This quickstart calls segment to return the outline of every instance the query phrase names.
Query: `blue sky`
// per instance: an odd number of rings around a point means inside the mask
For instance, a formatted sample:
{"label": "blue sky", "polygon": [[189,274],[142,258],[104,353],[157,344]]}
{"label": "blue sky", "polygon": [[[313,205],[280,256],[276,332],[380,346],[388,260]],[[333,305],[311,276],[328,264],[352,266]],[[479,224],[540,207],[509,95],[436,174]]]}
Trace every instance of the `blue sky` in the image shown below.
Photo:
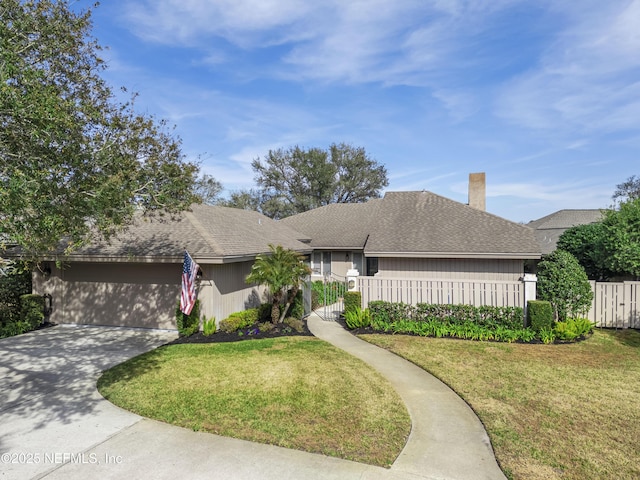
{"label": "blue sky", "polygon": [[[332,143],[346,142],[362,147],[388,170],[390,191],[427,190],[466,204],[468,173],[485,171],[487,175],[487,211],[523,223],[564,208],[603,208],[609,206],[615,186],[640,171],[640,0],[527,0],[324,0],[138,0],[134,2],[105,2],[94,11],[94,36],[109,49],[102,53],[109,67],[103,76],[115,87],[124,86],[139,93],[137,109],[175,123],[188,159],[200,158],[202,170],[220,180],[228,192],[254,186],[250,162],[276,148],[294,146],[327,148]],[[79,0],[74,6],[86,9],[90,2]]]}

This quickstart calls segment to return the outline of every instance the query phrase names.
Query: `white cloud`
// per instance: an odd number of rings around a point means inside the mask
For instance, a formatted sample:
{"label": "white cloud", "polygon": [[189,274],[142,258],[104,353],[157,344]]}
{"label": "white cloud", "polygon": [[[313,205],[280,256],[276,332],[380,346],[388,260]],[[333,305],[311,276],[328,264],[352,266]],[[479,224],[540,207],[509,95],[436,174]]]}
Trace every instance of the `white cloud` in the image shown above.
{"label": "white cloud", "polygon": [[319,8],[312,3],[301,0],[154,0],[145,2],[127,3],[125,15],[129,22],[134,25],[136,33],[146,39],[168,44],[201,45],[213,37],[220,37],[240,46],[246,48],[260,44],[279,44],[287,41],[304,39],[308,34],[300,27],[313,11]]}
{"label": "white cloud", "polygon": [[629,2],[614,1],[589,5],[583,5],[579,2],[572,8],[567,7],[561,13],[568,17],[569,26],[557,36],[556,40],[533,69],[507,83],[498,102],[497,112],[507,120],[530,128],[566,131],[587,134],[607,133],[616,130],[637,130],[640,113],[640,33],[640,0]]}

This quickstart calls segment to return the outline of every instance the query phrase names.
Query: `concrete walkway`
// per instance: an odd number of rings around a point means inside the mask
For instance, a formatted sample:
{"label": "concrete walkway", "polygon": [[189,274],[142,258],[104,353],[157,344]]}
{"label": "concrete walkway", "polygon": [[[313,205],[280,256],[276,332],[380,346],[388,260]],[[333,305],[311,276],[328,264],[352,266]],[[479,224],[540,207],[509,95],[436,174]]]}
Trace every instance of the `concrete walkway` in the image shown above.
{"label": "concrete walkway", "polygon": [[422,369],[392,353],[356,338],[335,321],[326,321],[314,314],[308,320],[308,327],[314,335],[357,357],[373,367],[389,380],[406,405],[412,421],[412,430],[406,446],[390,469],[392,473],[400,478],[453,479],[459,480],[502,479],[506,478],[498,466],[487,434],[484,427],[470,407],[446,385]]}
{"label": "concrete walkway", "polygon": [[334,458],[192,431],[143,418],[114,406],[99,395],[94,385],[101,371],[174,338],[176,333],[97,327],[57,327],[0,341],[0,478],[23,479],[37,478],[70,480],[92,478],[116,479],[135,478],[173,479],[178,478],[236,480],[247,479],[276,480],[325,479],[334,480],[505,479],[495,461],[484,429],[471,410],[452,391],[422,370],[392,354],[357,339],[336,324],[312,315],[308,322],[313,333],[371,364],[388,378],[407,404],[413,424],[408,444],[390,470]]}

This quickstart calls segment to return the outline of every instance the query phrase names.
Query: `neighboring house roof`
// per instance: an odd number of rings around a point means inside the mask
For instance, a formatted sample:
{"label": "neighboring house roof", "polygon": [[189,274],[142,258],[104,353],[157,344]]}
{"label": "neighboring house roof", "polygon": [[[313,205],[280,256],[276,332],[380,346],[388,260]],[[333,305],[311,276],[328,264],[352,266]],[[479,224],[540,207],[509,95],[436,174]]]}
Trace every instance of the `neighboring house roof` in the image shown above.
{"label": "neighboring house roof", "polygon": [[186,248],[197,263],[225,263],[252,259],[255,255],[269,251],[269,243],[302,252],[310,252],[311,248],[300,240],[309,241],[302,234],[257,212],[218,206],[192,205],[191,211],[183,212],[173,219],[166,217],[136,217],[133,224],[123,232],[111,238],[109,242],[99,241],[73,252],[66,259],[74,261],[112,261],[136,259],[140,261],[169,262],[181,261]]}
{"label": "neighboring house roof", "polygon": [[[341,246],[363,249],[366,256],[430,257],[455,258],[540,258],[540,250],[531,229],[469,206],[437,195],[430,192],[389,192],[381,199],[373,200],[363,204],[335,204],[286,218],[280,221],[312,238],[311,246],[315,248],[337,248]],[[333,219],[342,219],[339,223]],[[357,233],[358,228],[365,229]]]}
{"label": "neighboring house roof", "polygon": [[589,224],[600,221],[603,217],[602,209],[564,209],[528,223],[527,226],[534,229],[536,238],[539,244],[543,255],[549,254],[555,250],[557,242],[562,233],[573,226]]}

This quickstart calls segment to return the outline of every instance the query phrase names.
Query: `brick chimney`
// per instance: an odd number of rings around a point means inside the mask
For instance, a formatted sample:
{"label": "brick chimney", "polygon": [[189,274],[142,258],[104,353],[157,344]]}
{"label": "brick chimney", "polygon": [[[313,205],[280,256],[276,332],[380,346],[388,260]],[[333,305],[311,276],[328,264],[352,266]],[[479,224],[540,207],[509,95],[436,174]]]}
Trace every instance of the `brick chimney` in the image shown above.
{"label": "brick chimney", "polygon": [[486,177],[484,172],[480,173],[473,173],[469,174],[469,183],[468,204],[472,207],[484,211],[486,210]]}

